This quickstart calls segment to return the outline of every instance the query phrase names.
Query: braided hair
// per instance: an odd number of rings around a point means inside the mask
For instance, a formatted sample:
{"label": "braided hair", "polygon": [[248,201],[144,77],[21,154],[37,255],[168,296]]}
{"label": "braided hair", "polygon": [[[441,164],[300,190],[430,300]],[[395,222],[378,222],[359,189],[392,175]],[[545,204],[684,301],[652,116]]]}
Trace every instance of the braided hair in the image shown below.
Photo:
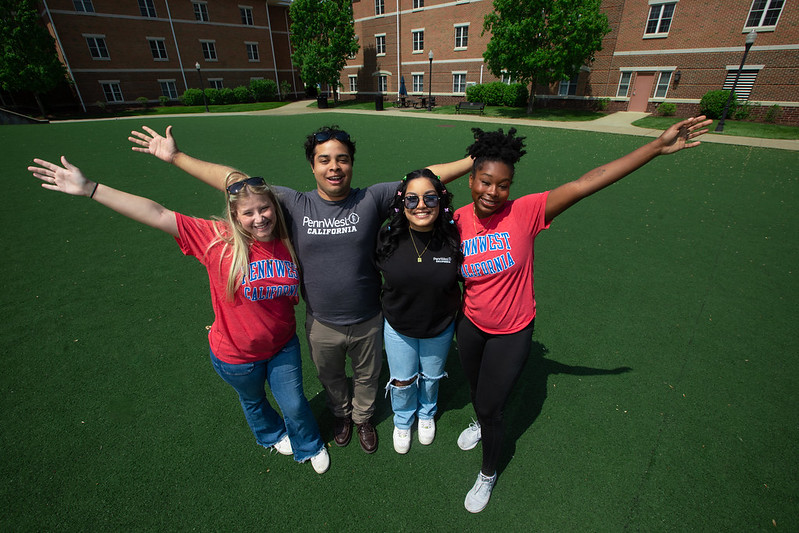
{"label": "braided hair", "polygon": [[478,128],[471,128],[476,141],[467,148],[467,154],[474,159],[473,172],[481,167],[485,162],[494,161],[504,162],[514,173],[516,163],[527,152],[523,149],[525,137],[515,136],[517,129],[511,128],[506,135],[501,128],[495,131],[485,132]]}
{"label": "braided hair", "polygon": [[462,261],[462,255],[460,249],[460,237],[453,220],[452,195],[436,175],[430,170],[426,168],[412,172],[404,176],[398,187],[390,208],[388,223],[381,228],[378,235],[376,257],[378,261],[382,261],[391,256],[398,246],[400,236],[408,234],[409,223],[404,211],[404,199],[408,184],[411,180],[419,178],[428,178],[432,183],[436,193],[439,197],[439,214],[434,223],[431,245],[437,247],[442,244],[454,251],[457,258],[458,266]]}

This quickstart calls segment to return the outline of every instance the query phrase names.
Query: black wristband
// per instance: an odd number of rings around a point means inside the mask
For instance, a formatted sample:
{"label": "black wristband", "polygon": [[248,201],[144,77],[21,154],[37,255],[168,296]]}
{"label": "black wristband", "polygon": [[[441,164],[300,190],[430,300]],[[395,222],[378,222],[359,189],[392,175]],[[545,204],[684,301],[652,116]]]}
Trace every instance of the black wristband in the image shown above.
{"label": "black wristband", "polygon": [[100,183],[96,182],[93,190],[89,197],[91,199],[92,199]]}

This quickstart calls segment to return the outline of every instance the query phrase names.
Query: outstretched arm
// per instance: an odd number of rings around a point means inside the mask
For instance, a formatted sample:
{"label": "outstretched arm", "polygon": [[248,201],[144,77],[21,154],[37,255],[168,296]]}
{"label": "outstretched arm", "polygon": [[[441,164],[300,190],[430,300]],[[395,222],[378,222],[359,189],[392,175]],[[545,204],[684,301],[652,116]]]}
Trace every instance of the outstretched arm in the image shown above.
{"label": "outstretched arm", "polygon": [[128,140],[137,145],[132,147],[133,151],[148,153],[168,163],[172,164],[196,178],[220,190],[224,190],[226,179],[229,173],[236,170],[234,168],[201,160],[188,155],[178,149],[177,144],[171,132],[173,126],[168,126],[166,130],[166,137],[162,136],[148,126],[142,126],[142,132],[132,130]]}
{"label": "outstretched arm", "polygon": [[658,156],[674,153],[685,148],[692,148],[699,145],[699,141],[693,140],[709,131],[705,128],[713,121],[705,119],[705,115],[687,119],[671,126],[655,140],[620,158],[590,171],[576,180],[565,184],[551,191],[548,196],[545,211],[546,222],[550,223],[554,218],[579,201],[620,180]]}
{"label": "outstretched arm", "polygon": [[432,165],[426,167],[439,177],[440,177],[442,183],[446,184],[470,172],[472,168],[473,160],[470,155],[460,160],[447,163]]}
{"label": "outstretched arm", "polygon": [[37,178],[43,181],[42,188],[57,191],[72,195],[89,197],[117,212],[127,217],[175,236],[179,236],[175,213],[153,201],[142,197],[123,192],[87,179],[78,167],[71,164],[62,155],[61,160],[62,166],[40,159],[34,159],[34,163],[40,166],[29,166],[28,170]]}

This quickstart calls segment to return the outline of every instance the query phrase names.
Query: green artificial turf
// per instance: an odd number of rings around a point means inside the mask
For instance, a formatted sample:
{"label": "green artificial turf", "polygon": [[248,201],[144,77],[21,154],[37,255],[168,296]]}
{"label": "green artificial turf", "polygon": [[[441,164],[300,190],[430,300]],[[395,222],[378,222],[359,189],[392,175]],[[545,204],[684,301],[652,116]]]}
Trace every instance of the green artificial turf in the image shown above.
{"label": "green artificial turf", "polygon": [[[441,389],[437,440],[425,448],[415,439],[407,456],[393,452],[390,405],[381,396],[376,420],[381,447],[369,457],[354,442],[347,448],[331,447],[331,469],[324,475],[256,446],[233,393],[209,365],[205,327],[213,321],[204,269],[192,258],[183,257],[170,237],[132,222],[92,202],[43,190],[25,169],[33,157],[53,159],[65,154],[89,176],[132,193],[145,195],[183,213],[206,217],[222,212],[222,195],[153,158],[130,151],[127,132],[146,123],[161,132],[170,123],[181,148],[192,155],[235,166],[279,184],[307,190],[315,185],[301,146],[306,133],[333,120],[357,140],[355,186],[396,179],[409,170],[461,157],[472,138],[469,123],[396,117],[307,115],[289,117],[209,116],[0,127],[0,170],[4,179],[2,329],[0,527],[5,531],[743,531],[799,529],[797,455],[797,338],[795,334],[799,157],[796,152],[711,144],[660,159],[560,216],[536,241],[537,318],[532,354],[507,409],[508,441],[492,501],[479,516],[465,512],[462,501],[481,467],[479,449],[462,453],[454,442],[473,414],[454,348]],[[521,127],[529,152],[518,165],[511,196],[550,189],[648,141],[638,137]],[[312,364],[304,357],[305,389],[327,442],[332,441],[331,422]],[[470,201],[465,179],[451,186],[457,207]],[[300,337],[305,349],[302,303],[297,310]]]}

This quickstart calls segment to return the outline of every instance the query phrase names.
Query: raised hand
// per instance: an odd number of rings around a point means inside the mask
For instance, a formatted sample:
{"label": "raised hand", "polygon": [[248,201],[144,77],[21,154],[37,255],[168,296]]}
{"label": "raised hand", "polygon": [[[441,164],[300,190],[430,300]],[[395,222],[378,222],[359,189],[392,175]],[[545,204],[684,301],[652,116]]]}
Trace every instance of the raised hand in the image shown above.
{"label": "raised hand", "polygon": [[42,187],[50,190],[59,191],[67,194],[79,196],[90,196],[94,189],[95,183],[87,179],[83,174],[79,168],[69,163],[63,155],[61,161],[62,166],[40,159],[34,159],[34,163],[40,166],[29,166],[28,169],[35,177],[43,181]]}
{"label": "raised hand", "polygon": [[132,147],[133,151],[152,154],[163,161],[172,164],[179,151],[176,142],[171,133],[172,127],[171,125],[166,128],[166,137],[162,136],[152,129],[146,126],[141,127],[144,132],[135,131],[131,131],[131,136],[127,137],[129,141],[137,145]]}
{"label": "raised hand", "polygon": [[699,116],[684,120],[673,125],[662,133],[658,140],[661,144],[660,151],[661,155],[671,154],[685,148],[691,148],[699,145],[701,141],[694,141],[694,139],[708,132],[707,126],[711,124],[712,120],[706,120],[706,116]]}

